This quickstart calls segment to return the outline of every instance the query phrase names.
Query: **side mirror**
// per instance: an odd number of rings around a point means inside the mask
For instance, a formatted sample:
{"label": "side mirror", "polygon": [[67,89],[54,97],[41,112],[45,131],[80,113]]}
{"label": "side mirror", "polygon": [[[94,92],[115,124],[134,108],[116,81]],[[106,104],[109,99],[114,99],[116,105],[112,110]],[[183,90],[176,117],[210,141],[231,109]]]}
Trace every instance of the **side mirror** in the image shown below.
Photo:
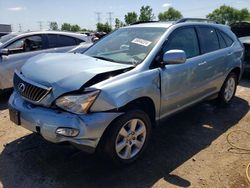
{"label": "side mirror", "polygon": [[182,64],[186,62],[186,53],[182,50],[170,50],[166,52],[165,52],[163,56],[163,63],[164,65],[171,64]]}
{"label": "side mirror", "polygon": [[2,49],[0,49],[0,54],[1,56],[4,55],[6,56],[9,55],[9,50],[6,48]]}

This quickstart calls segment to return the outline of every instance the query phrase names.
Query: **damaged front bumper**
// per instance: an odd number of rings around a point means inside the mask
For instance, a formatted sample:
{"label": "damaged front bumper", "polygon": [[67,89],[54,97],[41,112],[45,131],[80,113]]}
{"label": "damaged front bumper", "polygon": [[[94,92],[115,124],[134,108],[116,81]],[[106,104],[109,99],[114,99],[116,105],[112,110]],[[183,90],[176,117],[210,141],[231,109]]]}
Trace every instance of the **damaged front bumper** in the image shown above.
{"label": "damaged front bumper", "polygon": [[[15,92],[11,96],[9,100],[9,108],[18,112],[20,123],[21,126],[33,132],[39,133],[42,137],[51,142],[56,143],[68,142],[87,152],[92,153],[94,152],[105,130],[112,121],[123,113],[117,112],[99,112],[82,115],[78,115],[67,112],[60,111],[49,108],[39,106],[35,106],[25,101]],[[74,137],[68,137],[57,134],[56,132],[57,128],[70,128],[79,130],[79,134]]]}

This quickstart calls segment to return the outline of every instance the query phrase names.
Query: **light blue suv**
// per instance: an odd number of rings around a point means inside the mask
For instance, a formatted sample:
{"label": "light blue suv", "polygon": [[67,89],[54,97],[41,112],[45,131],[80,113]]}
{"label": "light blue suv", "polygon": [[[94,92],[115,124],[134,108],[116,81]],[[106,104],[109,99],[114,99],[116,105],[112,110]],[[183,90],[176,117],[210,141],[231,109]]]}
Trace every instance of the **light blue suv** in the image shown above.
{"label": "light blue suv", "polygon": [[222,103],[229,103],[235,95],[236,88],[242,74],[242,61],[244,57],[244,49],[236,37],[227,26],[209,23],[187,22],[180,21],[174,22],[161,22],[137,24],[119,29],[99,41],[82,54],[43,54],[29,59],[19,72],[15,71],[14,82],[14,92],[10,98],[9,103],[10,119],[18,125],[37,133],[47,140],[55,143],[68,142],[88,152],[96,151],[118,163],[127,164],[133,162],[142,154],[148,143],[152,128],[165,118],[172,114],[203,100],[216,97]]}

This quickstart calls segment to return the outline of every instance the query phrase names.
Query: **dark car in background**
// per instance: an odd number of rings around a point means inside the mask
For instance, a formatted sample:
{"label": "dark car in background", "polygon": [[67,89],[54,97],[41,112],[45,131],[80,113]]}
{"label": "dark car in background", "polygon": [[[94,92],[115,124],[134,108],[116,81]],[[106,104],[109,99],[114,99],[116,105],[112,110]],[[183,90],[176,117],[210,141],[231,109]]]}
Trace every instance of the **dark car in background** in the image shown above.
{"label": "dark car in background", "polygon": [[231,24],[231,29],[239,39],[244,46],[245,48],[245,71],[250,72],[250,23],[248,22],[236,22],[238,23]]}
{"label": "dark car in background", "polygon": [[49,31],[41,31],[37,32],[17,33],[13,33],[4,36],[0,38],[0,91],[6,89],[10,88],[13,86],[12,82],[15,69],[19,69],[29,58],[41,53],[62,52],[67,52],[75,47],[81,43],[87,43],[91,42],[91,39],[85,35],[81,34],[73,33],[69,32]]}

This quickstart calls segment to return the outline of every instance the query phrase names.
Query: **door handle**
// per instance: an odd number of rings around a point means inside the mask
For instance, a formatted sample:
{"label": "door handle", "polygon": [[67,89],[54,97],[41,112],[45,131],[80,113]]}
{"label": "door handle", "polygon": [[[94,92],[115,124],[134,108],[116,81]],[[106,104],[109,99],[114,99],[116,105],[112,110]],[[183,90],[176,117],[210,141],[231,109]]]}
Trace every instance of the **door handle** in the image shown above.
{"label": "door handle", "polygon": [[200,63],[197,65],[201,66],[206,64],[208,62],[204,61]]}
{"label": "door handle", "polygon": [[229,56],[233,54],[233,52],[229,52],[228,55]]}

